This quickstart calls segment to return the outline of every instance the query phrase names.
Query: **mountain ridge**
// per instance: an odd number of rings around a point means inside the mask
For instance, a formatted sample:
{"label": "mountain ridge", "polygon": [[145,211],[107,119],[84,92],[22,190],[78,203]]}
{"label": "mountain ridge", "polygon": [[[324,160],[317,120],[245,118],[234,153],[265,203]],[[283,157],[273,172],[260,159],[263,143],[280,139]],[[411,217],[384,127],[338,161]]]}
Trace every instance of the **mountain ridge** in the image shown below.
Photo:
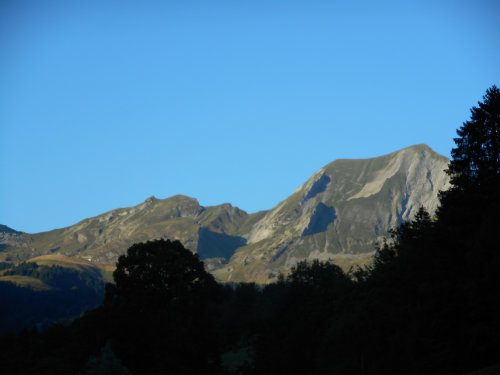
{"label": "mountain ridge", "polygon": [[437,193],[448,187],[448,177],[444,172],[449,160],[426,145],[418,144],[374,158],[358,159],[337,159],[322,167],[288,197],[271,209],[250,213],[228,203],[212,206],[201,206],[197,199],[183,195],[176,195],[162,200],[152,196],[135,206],[115,209],[66,227],[33,234],[18,232],[0,234],[0,261],[18,262],[37,256],[56,253],[111,265],[134,243],[161,238],[179,239],[190,250],[199,254],[216,277],[223,281],[251,281],[266,282],[274,280],[278,272],[284,272],[302,259],[346,259],[354,261],[371,256],[377,242],[399,223],[410,218],[422,204],[433,213],[438,205]]}

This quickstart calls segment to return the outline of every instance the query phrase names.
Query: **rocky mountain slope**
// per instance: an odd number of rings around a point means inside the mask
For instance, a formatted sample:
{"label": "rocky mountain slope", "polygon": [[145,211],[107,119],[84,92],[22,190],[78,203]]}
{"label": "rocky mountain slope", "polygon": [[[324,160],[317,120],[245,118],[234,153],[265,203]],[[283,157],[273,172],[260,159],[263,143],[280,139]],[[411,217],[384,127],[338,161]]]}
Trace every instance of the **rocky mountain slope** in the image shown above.
{"label": "rocky mountain slope", "polygon": [[449,161],[425,145],[416,145],[377,158],[353,160],[339,159],[323,167],[286,199],[270,210],[251,214],[227,204],[203,208],[196,199],[180,195],[162,200],[152,197],[134,207],[117,209],[65,228],[36,234],[21,233],[4,226],[0,227],[0,261],[17,262],[41,255],[55,253],[73,257],[79,257],[112,266],[131,244],[159,238],[178,239],[205,260],[207,266],[220,280],[268,282],[274,280],[279,272],[285,272],[301,259],[331,259],[344,265],[362,262],[373,253],[376,243],[401,221],[412,217],[422,204],[432,213],[438,206],[437,192],[448,188],[448,178],[444,172]]}
{"label": "rocky mountain slope", "polygon": [[17,232],[5,226],[0,233],[0,241],[2,248],[0,255],[0,261],[15,262],[23,261],[44,254],[60,254],[72,257],[79,257],[103,264],[115,264],[119,255],[124,254],[132,244],[160,238],[178,239],[188,248],[197,253],[203,258],[221,258],[220,262],[229,260],[235,249],[245,244],[246,240],[239,234],[246,232],[254,220],[260,217],[259,213],[251,215],[229,204],[210,207],[201,207],[195,198],[179,195],[162,200],[151,197],[134,207],[116,209],[98,216],[84,220],[72,226],[47,232],[32,234]]}
{"label": "rocky mountain slope", "polygon": [[216,271],[216,275],[223,280],[237,280],[248,279],[265,281],[264,274],[273,279],[277,270],[286,271],[301,259],[329,259],[345,265],[354,264],[373,254],[376,244],[393,228],[402,221],[411,218],[421,205],[433,213],[438,205],[438,191],[448,189],[448,178],[444,171],[450,161],[425,145],[416,145],[377,158],[353,160],[338,159],[322,168],[288,198],[269,211],[254,225],[246,236],[247,245],[237,250],[228,267]]}

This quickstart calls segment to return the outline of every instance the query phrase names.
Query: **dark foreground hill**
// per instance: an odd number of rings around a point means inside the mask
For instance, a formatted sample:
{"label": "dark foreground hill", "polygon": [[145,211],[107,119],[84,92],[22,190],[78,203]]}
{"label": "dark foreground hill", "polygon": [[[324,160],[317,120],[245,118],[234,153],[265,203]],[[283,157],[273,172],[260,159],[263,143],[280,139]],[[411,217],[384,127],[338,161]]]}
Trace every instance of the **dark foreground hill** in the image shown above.
{"label": "dark foreground hill", "polygon": [[9,263],[0,263],[0,297],[3,305],[0,311],[0,335],[9,332],[17,332],[26,327],[35,327],[42,330],[57,322],[67,324],[87,310],[94,308],[102,302],[104,295],[104,279],[109,277],[102,270],[92,263],[59,255],[48,255],[35,258],[28,262],[23,262],[16,265]]}

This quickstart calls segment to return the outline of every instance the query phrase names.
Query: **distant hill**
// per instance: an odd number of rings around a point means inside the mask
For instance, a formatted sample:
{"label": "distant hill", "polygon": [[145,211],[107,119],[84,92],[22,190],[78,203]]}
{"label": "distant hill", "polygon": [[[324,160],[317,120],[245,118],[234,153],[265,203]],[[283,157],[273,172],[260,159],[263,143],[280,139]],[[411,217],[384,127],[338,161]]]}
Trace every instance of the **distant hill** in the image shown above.
{"label": "distant hill", "polygon": [[338,159],[322,168],[285,200],[272,209],[251,214],[229,204],[207,207],[201,206],[196,199],[180,195],[161,200],[153,197],[134,207],[116,209],[65,228],[34,234],[20,233],[5,226],[0,226],[0,261],[19,262],[43,255],[57,254],[98,263],[102,267],[112,268],[121,254],[134,243],[161,238],[178,239],[188,248],[204,259],[207,267],[221,281],[254,281],[266,283],[275,280],[279,272],[285,272],[302,259],[331,259],[345,267],[367,262],[377,243],[398,223],[413,216],[422,204],[432,213],[438,206],[438,192],[448,188],[448,177],[444,172],[450,160],[424,145],[416,145],[379,157],[368,159]]}

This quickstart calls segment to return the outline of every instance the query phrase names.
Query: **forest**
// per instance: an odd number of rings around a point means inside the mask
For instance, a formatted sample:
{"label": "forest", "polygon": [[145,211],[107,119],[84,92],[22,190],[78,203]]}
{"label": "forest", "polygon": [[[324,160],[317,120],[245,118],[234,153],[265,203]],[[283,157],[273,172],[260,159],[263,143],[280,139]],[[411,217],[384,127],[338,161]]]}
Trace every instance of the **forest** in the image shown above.
{"label": "forest", "polygon": [[118,261],[113,283],[106,284],[104,302],[67,325],[54,325],[42,331],[27,328],[18,334],[3,335],[0,339],[0,359],[3,373],[14,374],[284,374],[440,374],[499,373],[500,326],[499,231],[500,191],[500,90],[494,86],[487,90],[482,102],[471,109],[471,117],[458,129],[447,172],[451,181],[451,189],[441,192],[439,210],[432,217],[423,206],[413,220],[401,223],[378,249],[371,265],[345,272],[333,263],[319,261],[301,262],[275,283],[264,286],[249,283],[220,284],[207,272],[197,256],[184,248],[179,241],[159,240],[133,245]]}

